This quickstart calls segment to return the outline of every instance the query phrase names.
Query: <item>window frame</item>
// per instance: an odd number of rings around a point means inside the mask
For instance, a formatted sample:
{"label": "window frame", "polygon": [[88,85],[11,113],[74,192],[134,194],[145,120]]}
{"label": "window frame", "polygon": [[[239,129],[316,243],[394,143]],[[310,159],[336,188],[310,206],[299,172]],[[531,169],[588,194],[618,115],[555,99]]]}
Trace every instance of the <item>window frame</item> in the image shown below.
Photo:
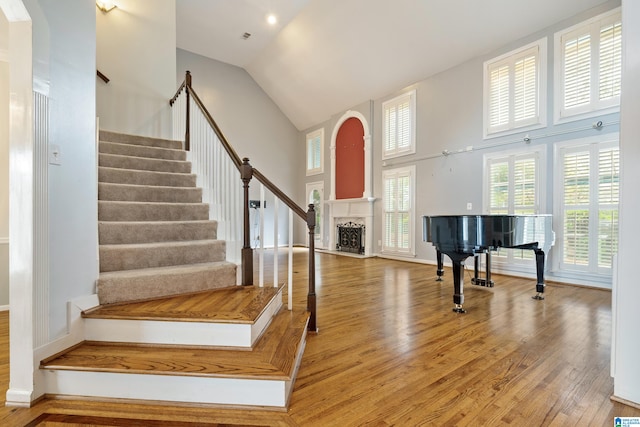
{"label": "window frame", "polygon": [[[546,36],[533,42],[483,62],[483,140],[546,127],[547,123],[547,49],[548,41]],[[514,120],[515,88],[514,78],[509,78],[508,109],[508,124],[495,127],[490,127],[490,85],[491,70],[501,66],[509,66],[509,76],[513,76],[515,72],[513,68],[517,61],[531,55],[534,51],[536,56],[536,82],[537,86],[536,97],[536,107],[537,113],[534,117],[517,122]]]}
{"label": "window frame", "polygon": [[[621,7],[611,10],[588,19],[554,34],[554,79],[555,83],[554,92],[554,124],[569,122],[617,112],[620,108],[620,95],[606,100],[598,100],[599,87],[600,29],[607,25],[621,20]],[[590,83],[589,102],[583,105],[566,109],[564,105],[565,86],[564,81],[564,60],[565,56],[563,40],[570,39],[576,35],[590,33]],[[597,35],[597,43],[593,43],[593,35]]]}
{"label": "window frame", "polygon": [[[416,191],[416,165],[406,166],[382,171],[382,188],[383,192],[382,203],[382,244],[381,251],[385,254],[403,256],[411,256],[415,257],[415,213]],[[391,211],[387,211],[387,178],[393,176],[397,177],[409,175],[409,197],[408,222],[408,229],[407,233],[408,241],[408,248],[400,248],[396,245],[395,247],[388,245],[386,232],[387,228],[387,213]],[[392,212],[398,213],[398,208]]]}
{"label": "window frame", "polygon": [[[382,145],[381,149],[382,153],[382,159],[384,160],[417,153],[416,152],[416,90],[414,89],[386,101],[382,102]],[[408,99],[409,105],[409,118],[410,122],[409,127],[410,137],[410,143],[406,148],[397,146],[391,149],[387,150],[385,148],[388,144],[388,124],[385,118],[387,114],[387,108],[400,105],[406,102]]]}
{"label": "window frame", "polygon": [[[556,248],[553,263],[553,269],[562,275],[579,277],[586,276],[605,278],[611,278],[613,274],[613,261],[611,267],[600,267],[597,262],[597,249],[599,240],[598,235],[599,215],[595,217],[598,221],[590,221],[589,228],[589,243],[588,248],[590,260],[587,266],[568,264],[564,263],[564,214],[565,210],[564,199],[564,152],[576,152],[588,147],[591,159],[603,149],[614,147],[620,148],[619,141],[619,132],[596,136],[571,140],[556,143],[554,148],[555,152],[555,170],[554,174],[556,178],[554,184],[554,214],[556,231]],[[590,193],[589,205],[590,215],[593,208],[600,206],[599,200],[593,200]],[[596,186],[593,179],[593,170],[590,166],[589,177],[591,190]],[[618,213],[620,205],[620,197],[618,197]],[[617,169],[620,174],[620,162]],[[620,219],[618,214],[618,228]],[[594,213],[599,214],[599,209]]]}
{"label": "window frame", "polygon": [[[542,214],[546,212],[546,201],[544,197],[547,183],[546,177],[547,175],[546,144],[531,147],[488,153],[483,155],[483,212],[491,215],[491,197],[490,186],[491,180],[489,164],[505,159],[510,165],[509,172],[508,188],[509,199],[507,205],[507,215],[515,214],[515,193],[513,177],[514,173],[513,166],[519,159],[536,158],[535,185],[535,195],[534,214]],[[502,253],[506,252],[506,256],[494,256],[492,260],[493,264],[506,270],[517,270],[531,273],[535,271],[535,264],[528,255],[531,251],[512,249],[501,249]]]}
{"label": "window frame", "polygon": [[[316,175],[324,173],[324,127],[313,131],[306,134],[306,157],[305,161],[306,165],[306,176]],[[309,168],[309,159],[313,149],[312,145],[316,139],[317,137],[319,141],[319,166],[314,168]]]}

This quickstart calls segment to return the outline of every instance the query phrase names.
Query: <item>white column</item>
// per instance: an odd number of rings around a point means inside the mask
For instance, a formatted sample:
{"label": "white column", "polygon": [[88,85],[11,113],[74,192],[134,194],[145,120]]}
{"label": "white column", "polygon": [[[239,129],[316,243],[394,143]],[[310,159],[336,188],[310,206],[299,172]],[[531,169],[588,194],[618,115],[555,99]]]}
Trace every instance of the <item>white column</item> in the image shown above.
{"label": "white column", "polygon": [[7,405],[28,406],[34,397],[34,389],[33,284],[33,229],[34,225],[33,208],[33,130],[32,22],[21,1],[13,0],[2,4],[2,9],[9,22],[10,103],[9,174],[10,178],[9,193],[10,217],[9,221],[10,237],[10,342],[10,382],[6,397]]}

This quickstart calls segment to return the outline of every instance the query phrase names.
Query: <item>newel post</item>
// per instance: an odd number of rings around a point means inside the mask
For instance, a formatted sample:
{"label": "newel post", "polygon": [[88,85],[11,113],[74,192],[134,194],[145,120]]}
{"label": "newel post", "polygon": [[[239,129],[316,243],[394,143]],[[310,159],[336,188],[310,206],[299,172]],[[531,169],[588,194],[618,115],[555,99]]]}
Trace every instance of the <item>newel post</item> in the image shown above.
{"label": "newel post", "polygon": [[186,71],[185,82],[186,104],[186,116],[185,139],[185,150],[188,151],[190,150],[190,93],[192,85],[192,77],[190,71]]}
{"label": "newel post", "polygon": [[242,262],[242,285],[253,285],[253,251],[250,244],[250,220],[249,197],[249,183],[252,178],[253,170],[248,158],[243,158],[243,162],[240,168],[240,172],[243,185],[243,192],[244,196],[243,205],[243,247],[241,252]]}
{"label": "newel post", "polygon": [[308,272],[309,280],[309,285],[307,303],[307,309],[310,313],[310,317],[308,327],[308,331],[317,332],[316,311],[315,273],[315,237],[316,215],[314,204],[308,204],[307,219],[306,219],[309,232],[309,274]]}

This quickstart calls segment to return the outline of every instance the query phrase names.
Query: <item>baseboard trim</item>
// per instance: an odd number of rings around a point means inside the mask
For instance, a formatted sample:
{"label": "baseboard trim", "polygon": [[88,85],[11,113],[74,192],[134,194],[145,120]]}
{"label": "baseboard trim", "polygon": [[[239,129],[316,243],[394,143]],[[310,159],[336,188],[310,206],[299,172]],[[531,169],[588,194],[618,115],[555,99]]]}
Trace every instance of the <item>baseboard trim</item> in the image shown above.
{"label": "baseboard trim", "polygon": [[0,237],[0,244],[4,244],[8,245],[9,243],[9,238],[7,237]]}
{"label": "baseboard trim", "polygon": [[31,406],[32,402],[31,398],[33,394],[33,390],[25,390],[13,389],[9,388],[6,393],[6,406],[13,407],[18,407],[27,408]]}
{"label": "baseboard trim", "polygon": [[1,305],[0,308],[0,312],[7,311],[9,311],[10,307],[10,305]]}
{"label": "baseboard trim", "polygon": [[629,406],[638,409],[640,409],[640,403],[638,403],[621,398],[614,395],[610,396],[610,400]]}

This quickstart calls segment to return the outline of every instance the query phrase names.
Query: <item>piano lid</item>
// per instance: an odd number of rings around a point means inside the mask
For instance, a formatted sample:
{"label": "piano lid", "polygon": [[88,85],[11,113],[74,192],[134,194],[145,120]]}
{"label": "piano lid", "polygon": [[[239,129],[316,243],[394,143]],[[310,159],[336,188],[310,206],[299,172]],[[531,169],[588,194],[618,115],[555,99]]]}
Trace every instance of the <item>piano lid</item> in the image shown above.
{"label": "piano lid", "polygon": [[451,251],[469,253],[480,250],[489,249],[494,249],[499,247],[512,248],[536,244],[546,252],[554,244],[555,234],[552,230],[552,216],[547,214],[539,215],[457,215],[423,216],[423,240],[431,242],[441,251]]}

